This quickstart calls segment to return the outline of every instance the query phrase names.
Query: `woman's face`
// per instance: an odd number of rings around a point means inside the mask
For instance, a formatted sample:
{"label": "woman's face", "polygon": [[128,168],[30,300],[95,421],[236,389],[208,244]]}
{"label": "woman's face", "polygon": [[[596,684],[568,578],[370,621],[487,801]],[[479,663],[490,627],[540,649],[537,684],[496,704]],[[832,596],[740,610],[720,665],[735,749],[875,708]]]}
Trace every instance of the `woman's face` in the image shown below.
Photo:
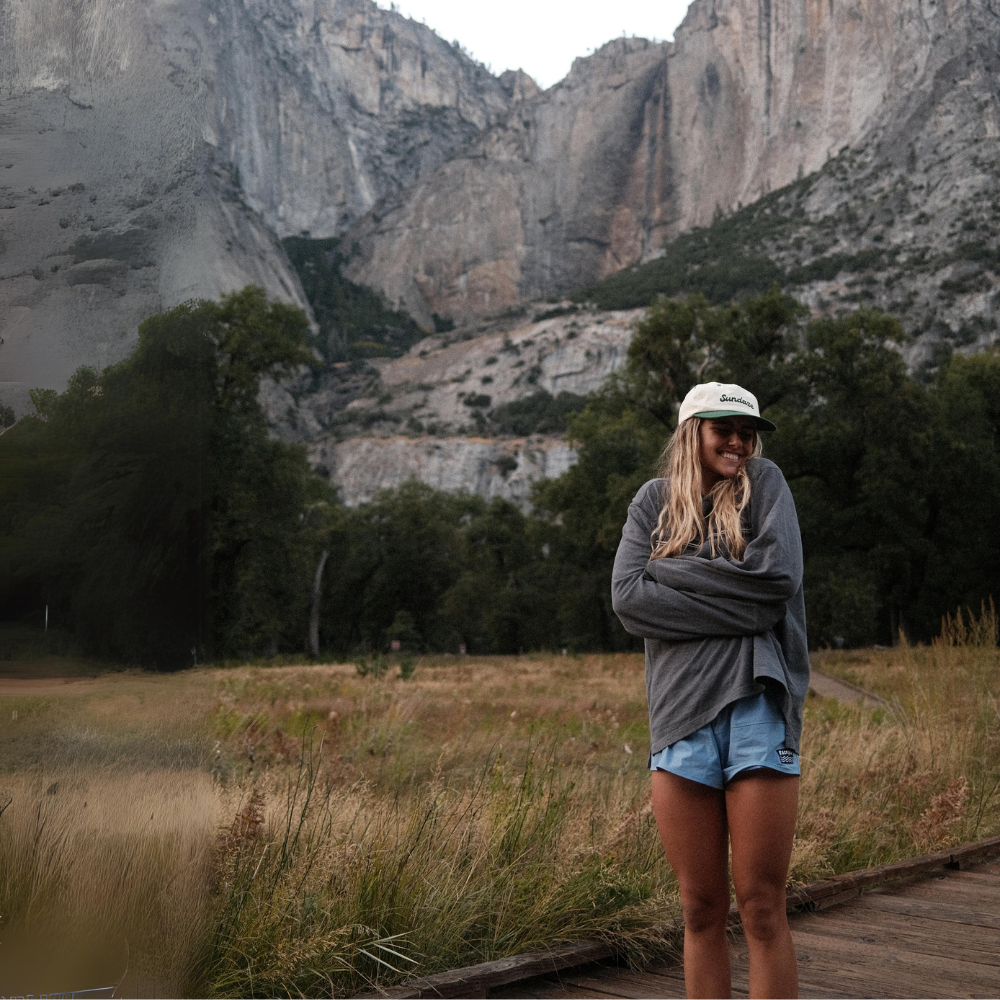
{"label": "woman's face", "polygon": [[702,468],[702,489],[707,492],[721,480],[734,477],[753,451],[756,443],[756,430],[753,420],[748,417],[726,417],[713,419],[702,419],[699,432],[700,440],[699,456]]}

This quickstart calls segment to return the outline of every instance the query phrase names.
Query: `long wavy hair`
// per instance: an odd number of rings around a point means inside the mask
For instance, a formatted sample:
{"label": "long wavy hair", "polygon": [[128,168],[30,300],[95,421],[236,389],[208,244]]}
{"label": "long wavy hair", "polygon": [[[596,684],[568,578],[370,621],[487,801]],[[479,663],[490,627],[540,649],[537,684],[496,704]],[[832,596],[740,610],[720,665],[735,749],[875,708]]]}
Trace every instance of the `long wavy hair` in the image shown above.
{"label": "long wavy hair", "polygon": [[[744,461],[735,477],[719,481],[709,493],[712,503],[707,520],[703,513],[702,472],[700,457],[700,429],[703,418],[691,417],[679,425],[667,443],[661,458],[659,474],[667,479],[664,501],[651,537],[652,559],[681,555],[693,542],[700,548],[708,539],[712,558],[721,553],[732,559],[741,559],[746,547],[742,524],[742,514],[750,502],[751,485]],[[759,434],[755,434],[754,445],[750,457],[758,457],[763,453]]]}

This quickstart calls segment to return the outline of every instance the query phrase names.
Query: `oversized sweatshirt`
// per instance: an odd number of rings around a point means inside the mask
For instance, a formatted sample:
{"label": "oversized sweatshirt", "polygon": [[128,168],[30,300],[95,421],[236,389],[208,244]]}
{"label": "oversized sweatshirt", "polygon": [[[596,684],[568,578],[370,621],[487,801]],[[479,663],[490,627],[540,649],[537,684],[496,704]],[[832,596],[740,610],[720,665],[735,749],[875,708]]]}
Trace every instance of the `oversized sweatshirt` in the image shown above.
{"label": "oversized sweatshirt", "polygon": [[661,478],[642,486],[631,504],[614,565],[612,590],[613,608],[627,631],[644,639],[652,754],[708,724],[727,704],[769,688],[776,692],[786,723],[785,745],[797,753],[810,671],[806,637],[801,538],[792,495],[779,468],[771,461],[758,457],[747,462],[752,497],[742,519],[748,543],[741,561],[712,555],[708,543],[678,556],[651,560],[651,537],[669,482]]}

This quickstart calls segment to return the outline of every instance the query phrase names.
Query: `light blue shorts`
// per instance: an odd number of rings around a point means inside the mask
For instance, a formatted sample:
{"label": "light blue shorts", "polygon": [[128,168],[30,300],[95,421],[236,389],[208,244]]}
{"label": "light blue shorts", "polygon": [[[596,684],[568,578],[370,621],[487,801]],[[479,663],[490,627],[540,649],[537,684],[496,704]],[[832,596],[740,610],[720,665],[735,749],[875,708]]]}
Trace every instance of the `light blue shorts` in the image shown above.
{"label": "light blue shorts", "polygon": [[664,770],[717,789],[723,789],[734,777],[742,772],[763,768],[790,775],[800,775],[798,754],[785,747],[785,721],[779,708],[767,691],[738,700],[725,707],[712,722],[650,757],[650,770]]}

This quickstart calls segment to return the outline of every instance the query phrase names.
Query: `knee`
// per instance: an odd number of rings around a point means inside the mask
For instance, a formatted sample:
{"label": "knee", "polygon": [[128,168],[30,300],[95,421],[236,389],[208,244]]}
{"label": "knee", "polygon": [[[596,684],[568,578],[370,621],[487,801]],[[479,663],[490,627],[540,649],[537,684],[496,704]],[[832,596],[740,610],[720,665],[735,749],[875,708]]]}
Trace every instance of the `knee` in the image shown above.
{"label": "knee", "polygon": [[681,902],[685,928],[693,933],[700,933],[725,927],[728,917],[729,905],[728,891],[724,894],[719,893],[690,892],[682,893]]}
{"label": "knee", "polygon": [[771,943],[787,932],[787,924],[785,892],[781,890],[763,889],[751,892],[737,900],[744,932],[747,938],[762,943]]}

